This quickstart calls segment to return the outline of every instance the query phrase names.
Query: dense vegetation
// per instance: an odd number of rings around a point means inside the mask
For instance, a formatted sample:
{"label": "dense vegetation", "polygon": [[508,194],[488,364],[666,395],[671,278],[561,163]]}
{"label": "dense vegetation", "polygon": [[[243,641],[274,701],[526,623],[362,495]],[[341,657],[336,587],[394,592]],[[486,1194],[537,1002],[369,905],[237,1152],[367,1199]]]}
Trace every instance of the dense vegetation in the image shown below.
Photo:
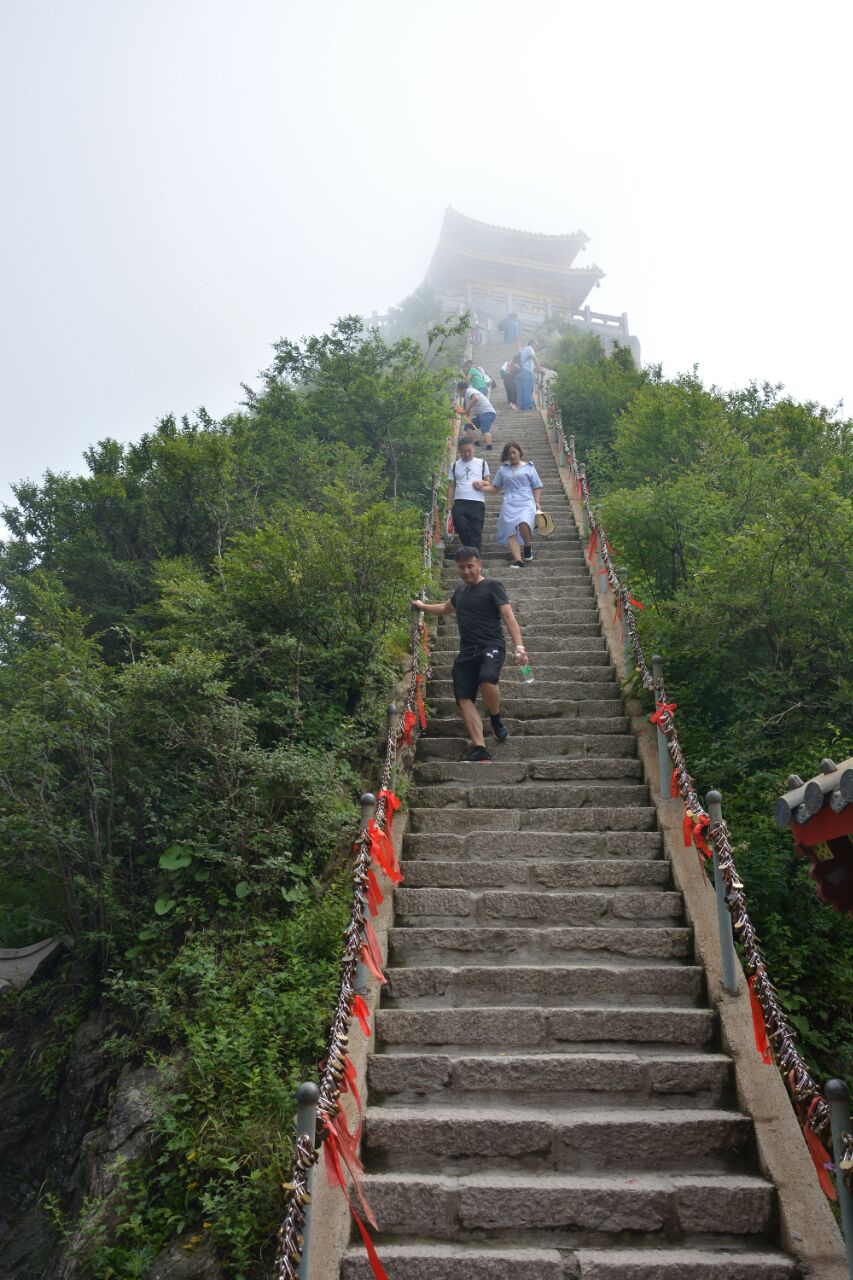
{"label": "dense vegetation", "polygon": [[[45,1199],[81,1260],[80,1275],[96,1278],[143,1276],[164,1244],[192,1230],[187,1248],[211,1242],[232,1278],[260,1274],[280,1207],[280,1184],[289,1166],[294,1087],[321,1057],[349,896],[340,853],[351,835],[361,763],[374,754],[378,724],[408,636],[408,601],[420,575],[420,518],[447,433],[447,360],[459,358],[459,325],[387,342],[350,316],[321,337],[275,345],[273,362],[238,412],[223,420],[166,418],[134,445],[105,440],[86,453],[87,474],[20,484],[5,516],[10,535],[0,551],[0,880],[0,946],[22,945],[63,930],[75,943],[65,984],[76,992],[30,1064],[47,1102],[61,1085],[75,1025],[96,1005],[107,1010],[111,1032],[103,1049],[117,1065],[147,1061],[162,1069],[162,1105],[147,1152],[124,1168],[111,1198],[69,1207],[46,1184]],[[37,985],[0,1008],[7,1026],[53,995],[50,984]]]}
{"label": "dense vegetation", "polygon": [[556,392],[567,432],[574,432],[579,457],[587,461],[592,493],[620,564],[627,566],[632,590],[647,606],[640,623],[646,651],[663,654],[669,691],[677,701],[680,732],[699,790],[721,789],[752,913],[763,937],[771,973],[821,1079],[834,1074],[853,1076],[853,923],[819,901],[802,861],[793,856],[790,833],[776,828],[771,812],[790,772],[813,777],[822,755],[842,760],[853,753],[850,638],[853,633],[853,435],[850,422],[817,405],[795,403],[774,386],[756,384],[729,394],[703,384],[696,371],[667,380],[658,368],[635,369],[626,349],[604,357],[597,339],[568,333],[553,345],[548,358],[557,370]]}

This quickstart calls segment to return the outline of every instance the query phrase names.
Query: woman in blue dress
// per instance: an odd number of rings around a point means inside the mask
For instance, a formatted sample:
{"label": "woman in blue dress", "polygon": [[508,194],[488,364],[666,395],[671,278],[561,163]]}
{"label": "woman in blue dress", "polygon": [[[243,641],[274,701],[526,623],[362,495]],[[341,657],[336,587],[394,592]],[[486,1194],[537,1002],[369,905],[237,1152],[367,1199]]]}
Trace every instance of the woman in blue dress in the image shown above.
{"label": "woman in blue dress", "polygon": [[484,493],[502,492],[504,496],[497,528],[497,542],[502,545],[508,545],[512,557],[511,568],[519,569],[533,558],[532,531],[535,527],[535,515],[539,511],[542,483],[533,464],[524,462],[522,446],[515,441],[507,443],[501,454],[501,465],[491,481],[473,481],[473,487]]}

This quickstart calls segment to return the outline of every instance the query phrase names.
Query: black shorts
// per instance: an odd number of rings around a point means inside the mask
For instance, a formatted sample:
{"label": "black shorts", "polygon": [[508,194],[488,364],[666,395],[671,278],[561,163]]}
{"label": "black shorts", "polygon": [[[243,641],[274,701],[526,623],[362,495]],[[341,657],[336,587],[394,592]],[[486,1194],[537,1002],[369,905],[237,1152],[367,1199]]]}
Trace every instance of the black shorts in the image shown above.
{"label": "black shorts", "polygon": [[454,696],[457,702],[461,699],[476,701],[480,684],[485,682],[497,684],[506,655],[505,646],[495,646],[485,650],[469,651],[460,653],[455,660],[452,669],[452,677]]}

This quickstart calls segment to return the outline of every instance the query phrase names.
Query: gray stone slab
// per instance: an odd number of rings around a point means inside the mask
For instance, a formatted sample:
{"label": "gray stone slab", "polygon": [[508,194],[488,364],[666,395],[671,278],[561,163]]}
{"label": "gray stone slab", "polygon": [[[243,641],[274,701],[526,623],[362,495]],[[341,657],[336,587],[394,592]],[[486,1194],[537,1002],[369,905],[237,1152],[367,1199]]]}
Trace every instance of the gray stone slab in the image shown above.
{"label": "gray stone slab", "polygon": [[438,963],[463,962],[468,957],[478,964],[487,957],[489,963],[538,962],[548,957],[567,958],[593,954],[628,956],[636,959],[686,958],[692,954],[692,931],[687,927],[646,927],[642,928],[602,926],[523,928],[525,927],[448,926],[393,927],[389,935],[393,963],[402,964],[425,960]]}

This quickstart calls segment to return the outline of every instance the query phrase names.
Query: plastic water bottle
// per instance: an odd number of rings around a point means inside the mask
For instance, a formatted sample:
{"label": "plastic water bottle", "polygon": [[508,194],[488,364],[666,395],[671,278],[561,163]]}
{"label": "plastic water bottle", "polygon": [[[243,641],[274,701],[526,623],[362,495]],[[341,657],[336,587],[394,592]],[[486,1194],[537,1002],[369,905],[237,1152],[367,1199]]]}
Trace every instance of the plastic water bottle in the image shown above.
{"label": "plastic water bottle", "polygon": [[534,683],[535,679],[531,665],[527,662],[519,667],[520,674],[524,683],[529,684]]}

